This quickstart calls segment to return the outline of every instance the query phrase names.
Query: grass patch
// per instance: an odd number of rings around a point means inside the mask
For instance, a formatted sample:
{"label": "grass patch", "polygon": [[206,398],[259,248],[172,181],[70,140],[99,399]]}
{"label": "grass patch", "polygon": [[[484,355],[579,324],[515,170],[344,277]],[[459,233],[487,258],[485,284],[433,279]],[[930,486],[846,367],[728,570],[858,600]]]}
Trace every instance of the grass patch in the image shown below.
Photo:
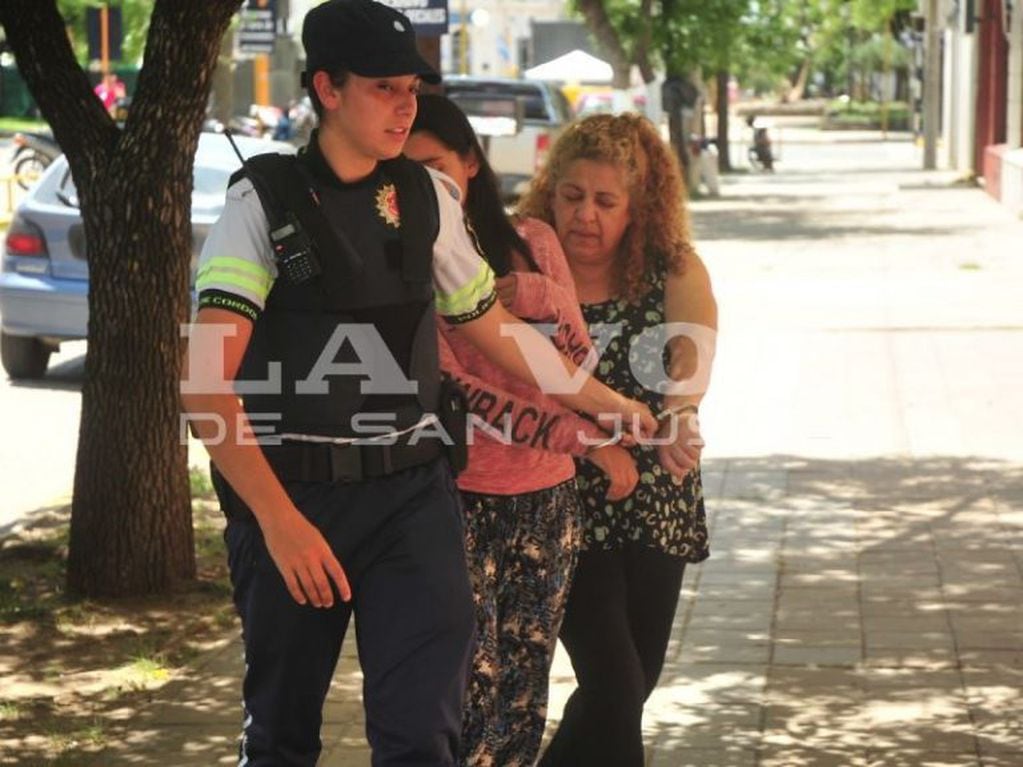
{"label": "grass patch", "polygon": [[0,133],[28,132],[50,132],[49,124],[44,120],[39,119],[7,116],[0,116]]}
{"label": "grass patch", "polygon": [[979,271],[983,268],[981,265],[975,262],[966,262],[959,264],[959,269],[965,271]]}
{"label": "grass patch", "polygon": [[[0,719],[4,732],[3,763],[63,765],[85,766],[103,763],[102,751],[112,746],[110,734],[120,727],[124,710],[143,705],[168,680],[186,675],[200,656],[237,628],[222,538],[224,521],[217,505],[202,493],[192,500],[197,578],[174,589],[171,593],[137,599],[103,600],[72,599],[65,592],[69,509],[63,509],[34,528],[32,524],[0,542],[0,660]],[[198,489],[208,488],[208,479],[202,471]]]}
{"label": "grass patch", "polygon": [[199,466],[189,466],[189,478],[192,497],[212,500],[215,496],[215,492],[207,469]]}

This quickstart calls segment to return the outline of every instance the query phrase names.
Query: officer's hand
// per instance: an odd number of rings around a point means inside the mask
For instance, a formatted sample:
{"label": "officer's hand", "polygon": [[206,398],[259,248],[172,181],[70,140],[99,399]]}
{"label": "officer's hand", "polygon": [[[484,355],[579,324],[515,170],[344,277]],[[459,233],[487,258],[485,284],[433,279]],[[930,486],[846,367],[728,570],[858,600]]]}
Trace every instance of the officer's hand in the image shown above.
{"label": "officer's hand", "polygon": [[658,445],[658,455],[662,467],[671,474],[676,484],[680,484],[686,475],[698,465],[704,443],[701,435],[698,416],[694,413],[683,413],[678,415],[670,415],[665,420],[658,435],[659,441],[674,438],[669,442]]}
{"label": "officer's hand", "polygon": [[348,602],[351,598],[351,589],[343,569],[319,530],[296,510],[267,524],[263,531],[268,551],[281,574],[292,597],[300,604],[310,603],[315,607],[333,607],[334,597],[330,582],[332,580],[342,600]]}
{"label": "officer's hand", "polygon": [[495,278],[495,288],[498,298],[504,306],[510,310],[514,301],[517,289],[517,278],[515,272],[510,272],[504,276]]}
{"label": "officer's hand", "polygon": [[601,447],[596,447],[586,454],[586,458],[600,468],[609,479],[609,487],[606,495],[607,499],[615,501],[624,498],[632,493],[638,481],[639,475],[634,459],[628,451],[617,445],[606,445]]}

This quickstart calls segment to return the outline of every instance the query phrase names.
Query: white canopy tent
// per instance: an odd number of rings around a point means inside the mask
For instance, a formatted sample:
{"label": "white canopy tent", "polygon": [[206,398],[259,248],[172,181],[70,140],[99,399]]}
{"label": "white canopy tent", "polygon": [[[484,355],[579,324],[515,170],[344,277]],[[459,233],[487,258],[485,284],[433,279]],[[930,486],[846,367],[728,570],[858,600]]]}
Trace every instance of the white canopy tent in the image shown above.
{"label": "white canopy tent", "polygon": [[610,64],[579,49],[576,49],[557,58],[525,70],[524,75],[525,79],[552,81],[605,84],[612,82],[613,70]]}

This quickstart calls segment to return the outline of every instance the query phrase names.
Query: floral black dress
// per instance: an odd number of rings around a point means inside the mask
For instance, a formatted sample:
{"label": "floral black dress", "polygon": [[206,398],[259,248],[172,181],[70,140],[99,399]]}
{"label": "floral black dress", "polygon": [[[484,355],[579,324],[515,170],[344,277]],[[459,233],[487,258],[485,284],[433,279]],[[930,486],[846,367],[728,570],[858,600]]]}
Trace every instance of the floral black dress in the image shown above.
{"label": "floral black dress", "polygon": [[[702,482],[699,467],[688,474],[681,485],[676,485],[670,474],[659,465],[656,446],[631,447],[640,477],[636,488],[630,496],[618,501],[606,500],[607,480],[599,468],[585,460],[577,460],[577,482],[583,504],[583,550],[615,550],[630,542],[648,546],[691,563],[703,561],[709,554]],[[646,403],[656,415],[662,409],[663,395],[644,387],[634,376],[633,365],[642,377],[663,378],[668,355],[662,339],[642,338],[634,347],[633,342],[646,328],[664,323],[663,280],[658,279],[637,305],[619,299],[581,306],[583,315],[590,327],[600,323],[622,323],[621,329],[602,354],[596,373],[597,378],[620,393]]]}

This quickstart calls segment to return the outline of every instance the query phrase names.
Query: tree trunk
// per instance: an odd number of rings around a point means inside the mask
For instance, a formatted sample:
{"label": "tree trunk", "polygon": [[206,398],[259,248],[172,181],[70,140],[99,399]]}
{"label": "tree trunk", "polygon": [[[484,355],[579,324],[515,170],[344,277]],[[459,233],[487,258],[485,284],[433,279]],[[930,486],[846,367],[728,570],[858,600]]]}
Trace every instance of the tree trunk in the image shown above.
{"label": "tree trunk", "polygon": [[182,345],[180,327],[189,318],[190,210],[193,159],[221,37],[241,0],[157,0],[153,11],[143,67],[124,131],[119,131],[93,95],[86,76],[74,61],[54,0],[9,0],[0,7],[0,16],[24,77],[69,159],[81,202],[90,267],[90,322],[69,546],[68,590],[87,597],[153,594],[194,576],[195,566],[186,449],[179,431],[179,382]]}
{"label": "tree trunk", "polygon": [[603,0],[579,0],[578,6],[590,30],[596,39],[602,51],[608,58],[613,70],[612,89],[623,90],[629,88],[630,78],[631,60],[610,20],[604,7]]}
{"label": "tree trunk", "polygon": [[801,63],[797,73],[796,78],[785,97],[784,101],[789,103],[801,100],[804,96],[811,68],[812,61],[810,57],[806,57]]}
{"label": "tree trunk", "polygon": [[728,172],[732,170],[730,161],[729,126],[729,83],[730,77],[729,72],[724,70],[716,72],[716,81],[717,85],[716,92],[717,130],[718,168],[722,172]]}
{"label": "tree trunk", "polygon": [[656,72],[650,57],[652,42],[652,29],[653,25],[652,14],[652,8],[653,0],[642,0],[640,11],[640,32],[638,36],[634,54],[634,58],[639,68],[642,79],[645,84],[651,83],[656,77]]}

